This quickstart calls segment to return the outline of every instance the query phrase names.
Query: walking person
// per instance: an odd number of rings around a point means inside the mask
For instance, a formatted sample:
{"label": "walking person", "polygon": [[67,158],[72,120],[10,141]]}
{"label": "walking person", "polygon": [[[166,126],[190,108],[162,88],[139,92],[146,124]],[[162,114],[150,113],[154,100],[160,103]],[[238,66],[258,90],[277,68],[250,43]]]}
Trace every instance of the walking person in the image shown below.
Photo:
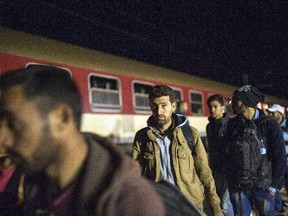
{"label": "walking person", "polygon": [[1,136],[0,144],[10,156],[12,160],[25,176],[30,186],[24,190],[23,215],[89,215],[106,216],[164,215],[164,207],[162,201],[147,180],[140,175],[139,167],[131,158],[96,134],[84,134],[80,132],[81,114],[81,97],[76,85],[69,72],[59,68],[47,66],[32,65],[26,68],[4,74],[0,78],[0,103],[1,125],[0,132]]}
{"label": "walking person", "polygon": [[276,119],[276,120],[281,127],[281,128],[283,131],[283,136],[285,143],[286,156],[287,160],[287,164],[285,170],[284,177],[282,185],[279,187],[276,195],[277,195],[279,201],[279,205],[278,209],[281,213],[283,210],[283,205],[285,205],[287,206],[288,204],[283,202],[279,191],[283,185],[284,182],[284,184],[287,194],[288,192],[288,149],[288,123],[286,118],[285,117],[285,108],[282,106],[278,104],[273,104],[272,107],[268,108],[267,110],[269,113],[269,115]]}
{"label": "walking person", "polygon": [[188,109],[188,105],[186,101],[182,100],[178,102],[177,103],[177,107],[175,111],[176,114],[180,114],[181,115],[186,116]]}
{"label": "walking person", "polygon": [[[149,97],[150,106],[152,113],[147,122],[148,126],[140,130],[136,133],[133,145],[132,154],[133,159],[139,162],[143,175],[152,180],[158,182],[162,180],[166,181],[178,187],[189,200],[200,209],[203,210],[203,206],[204,194],[210,202],[215,216],[223,215],[220,206],[220,200],[217,195],[214,180],[208,162],[207,155],[197,130],[193,127],[186,125],[187,121],[186,117],[177,115],[174,112],[176,108],[176,103],[174,100],[174,93],[172,88],[164,85],[156,85],[150,90]],[[187,142],[183,128],[189,129],[193,136],[194,148],[188,146],[190,142]]]}
{"label": "walking person", "polygon": [[224,101],[222,96],[218,94],[209,96],[207,103],[210,113],[210,117],[208,118],[209,122],[206,127],[207,140],[208,144],[208,152],[209,164],[215,181],[216,189],[218,195],[221,201],[221,207],[223,212],[225,216],[233,216],[234,214],[232,203],[231,204],[228,188],[228,183],[226,177],[224,173],[224,168],[223,164],[225,163],[224,159],[225,153],[225,147],[224,136],[227,124],[229,119],[228,115],[224,112],[225,110]]}
{"label": "walking person", "polygon": [[226,135],[227,147],[227,160],[225,164],[227,164],[226,171],[228,181],[230,196],[236,216],[240,215],[247,216],[251,215],[253,204],[259,215],[271,216],[275,215],[275,193],[279,185],[286,166],[286,160],[283,133],[276,120],[268,116],[265,116],[264,112],[255,106],[264,99],[258,89],[250,85],[246,85],[238,89],[233,93],[232,104],[233,111],[236,117],[228,121]]}

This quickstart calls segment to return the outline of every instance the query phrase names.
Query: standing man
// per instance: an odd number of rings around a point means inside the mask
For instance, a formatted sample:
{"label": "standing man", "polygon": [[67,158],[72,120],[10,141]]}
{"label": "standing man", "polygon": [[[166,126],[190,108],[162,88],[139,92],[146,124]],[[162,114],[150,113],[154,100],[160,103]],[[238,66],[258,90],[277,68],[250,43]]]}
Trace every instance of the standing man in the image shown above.
{"label": "standing man", "polygon": [[267,109],[269,113],[269,115],[276,119],[276,120],[281,127],[283,131],[283,135],[285,142],[286,145],[288,145],[288,140],[287,123],[287,119],[285,117],[285,108],[283,107],[278,104],[274,104],[272,107]]}
{"label": "standing man", "polygon": [[210,96],[207,101],[207,104],[209,108],[210,113],[210,117],[208,118],[209,122],[206,128],[207,140],[208,144],[209,162],[210,167],[212,171],[215,182],[216,188],[217,193],[220,198],[221,202],[221,207],[223,212],[225,216],[234,216],[233,207],[230,200],[228,189],[228,183],[226,178],[224,174],[224,169],[223,165],[225,162],[224,160],[225,150],[224,133],[229,119],[228,115],[224,112],[225,108],[223,98],[221,95],[216,94]]}
{"label": "standing man", "polygon": [[186,102],[182,100],[178,102],[177,103],[177,107],[175,111],[176,114],[180,114],[181,115],[186,116],[186,114],[188,110],[188,106],[187,102]]}
{"label": "standing man", "polygon": [[208,164],[208,158],[198,132],[194,127],[186,126],[192,130],[195,148],[193,153],[188,145],[182,130],[182,127],[186,124],[187,120],[184,116],[179,116],[174,113],[176,106],[173,89],[164,85],[153,86],[149,94],[150,107],[153,114],[148,120],[148,127],[142,129],[137,132],[133,143],[132,156],[134,160],[138,161],[142,169],[142,173],[148,178],[158,182],[162,180],[167,181],[174,185],[176,185],[189,200],[200,209],[203,210],[204,193],[210,202],[215,215],[223,215],[220,206],[220,200],[217,195],[214,180]]}
{"label": "standing man", "polygon": [[29,187],[25,189],[23,215],[101,215],[105,216],[128,215],[132,216],[139,215],[164,215],[164,208],[160,198],[145,179],[141,177],[137,164],[130,158],[100,137],[93,134],[80,134],[81,112],[81,97],[76,85],[67,71],[54,67],[33,65],[26,68],[11,72],[0,76],[0,117],[1,122],[0,135],[0,146],[4,148],[18,168],[26,174]]}
{"label": "standing man", "polygon": [[[287,160],[287,164],[288,166],[288,129],[287,120],[285,117],[285,108],[281,106],[278,104],[274,104],[272,107],[267,109],[269,113],[269,115],[276,119],[276,120],[281,127],[281,128],[283,131],[283,136],[285,143],[286,156]],[[284,177],[284,183],[287,194],[288,192],[288,167],[287,165],[286,167]],[[280,200],[281,202],[281,198],[279,193]]]}
{"label": "standing man", "polygon": [[232,104],[233,111],[236,117],[229,120],[227,127],[227,172],[230,196],[236,216],[240,215],[249,216],[252,210],[253,203],[260,216],[261,215],[273,216],[275,208],[275,193],[285,169],[286,165],[285,149],[282,130],[274,119],[266,116],[262,110],[256,108],[256,105],[264,100],[258,89],[250,85],[246,85],[238,89],[233,93]]}

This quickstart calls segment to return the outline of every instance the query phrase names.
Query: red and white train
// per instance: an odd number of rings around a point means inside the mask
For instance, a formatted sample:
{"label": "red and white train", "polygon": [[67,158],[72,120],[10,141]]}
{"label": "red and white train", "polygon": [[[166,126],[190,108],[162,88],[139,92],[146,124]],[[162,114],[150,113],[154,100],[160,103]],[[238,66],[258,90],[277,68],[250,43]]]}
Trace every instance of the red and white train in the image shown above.
{"label": "red and white train", "polygon": [[[119,57],[89,49],[68,44],[53,40],[0,27],[0,73],[2,73],[36,63],[53,65],[64,68],[70,71],[77,83],[81,92],[83,100],[83,119],[82,130],[87,131],[94,132],[103,136],[107,136],[112,135],[117,138],[116,142],[122,144],[132,143],[136,131],[141,128],[146,126],[146,120],[151,113],[148,101],[148,92],[151,86],[158,84],[164,84],[168,85],[174,89],[178,100],[184,100],[188,102],[189,108],[187,115],[191,124],[197,128],[202,136],[205,136],[205,127],[208,122],[207,118],[209,114],[208,108],[206,102],[209,95],[217,93],[222,94],[228,103],[236,87],[187,74]],[[278,103],[286,107],[288,106],[288,101],[270,96],[266,95],[265,100],[265,104],[266,108],[273,103]]]}

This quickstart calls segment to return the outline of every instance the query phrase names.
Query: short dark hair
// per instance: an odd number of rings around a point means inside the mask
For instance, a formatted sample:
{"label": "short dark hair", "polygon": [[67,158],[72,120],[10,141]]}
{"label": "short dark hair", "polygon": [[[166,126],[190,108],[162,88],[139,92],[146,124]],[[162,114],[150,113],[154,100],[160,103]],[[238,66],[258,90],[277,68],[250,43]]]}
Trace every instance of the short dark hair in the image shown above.
{"label": "short dark hair", "polygon": [[214,94],[214,95],[209,96],[207,102],[208,107],[210,107],[211,102],[214,101],[218,101],[221,106],[224,106],[224,101],[222,96],[218,94]]}
{"label": "short dark hair", "polygon": [[25,68],[9,72],[6,73],[0,76],[0,90],[2,91],[8,88],[18,84],[24,86],[24,92],[25,96],[29,99],[35,99],[37,106],[42,115],[45,116],[54,108],[61,104],[66,104],[72,109],[73,113],[78,129],[80,129],[82,109],[82,105],[80,93],[78,89],[69,72],[63,69],[51,66],[45,65],[31,65]]}
{"label": "short dark hair", "polygon": [[149,99],[150,103],[154,98],[156,98],[164,96],[169,96],[170,98],[170,102],[174,103],[175,97],[173,89],[171,87],[164,85],[155,85],[157,86],[153,86],[150,90],[149,95]]}

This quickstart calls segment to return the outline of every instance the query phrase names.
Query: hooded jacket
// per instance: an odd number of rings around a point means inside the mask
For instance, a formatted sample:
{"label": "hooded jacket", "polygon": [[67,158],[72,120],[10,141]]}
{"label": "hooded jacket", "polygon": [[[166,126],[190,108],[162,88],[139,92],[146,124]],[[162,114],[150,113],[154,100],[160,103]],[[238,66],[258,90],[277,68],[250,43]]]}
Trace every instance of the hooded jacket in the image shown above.
{"label": "hooded jacket", "polygon": [[[172,139],[170,155],[172,168],[174,172],[175,183],[186,197],[195,205],[199,208],[203,209],[204,192],[210,202],[213,209],[214,213],[221,212],[220,204],[220,200],[216,193],[215,183],[210,168],[209,168],[207,155],[205,149],[198,132],[194,127],[190,126],[191,128],[194,139],[196,156],[193,156],[187,142],[181,129],[187,122],[187,119],[183,116],[177,115],[173,113],[172,116],[174,127],[172,131],[173,139]],[[134,160],[138,161],[142,169],[142,173],[148,178],[158,182],[161,180],[160,165],[160,149],[156,139],[158,135],[155,129],[155,123],[152,115],[147,121],[148,127],[142,129],[137,132],[133,143],[132,156]]]}
{"label": "hooded jacket", "polygon": [[[144,215],[148,216],[153,215],[165,215],[164,206],[161,199],[146,179],[141,176],[139,165],[129,157],[102,138],[93,134],[85,134],[85,139],[89,146],[89,153],[83,168],[74,185],[76,189],[71,197],[71,201],[69,206],[60,206],[60,215],[74,215],[89,216],[93,215],[102,216],[127,216]],[[40,215],[47,215],[47,200],[42,201],[45,194],[41,193],[45,187],[45,181],[41,181],[39,185],[35,184],[30,187],[29,191],[30,197],[26,202],[25,215],[38,215],[37,212],[45,212]],[[46,190],[50,191],[51,187]],[[65,208],[64,212],[61,208]]]}

